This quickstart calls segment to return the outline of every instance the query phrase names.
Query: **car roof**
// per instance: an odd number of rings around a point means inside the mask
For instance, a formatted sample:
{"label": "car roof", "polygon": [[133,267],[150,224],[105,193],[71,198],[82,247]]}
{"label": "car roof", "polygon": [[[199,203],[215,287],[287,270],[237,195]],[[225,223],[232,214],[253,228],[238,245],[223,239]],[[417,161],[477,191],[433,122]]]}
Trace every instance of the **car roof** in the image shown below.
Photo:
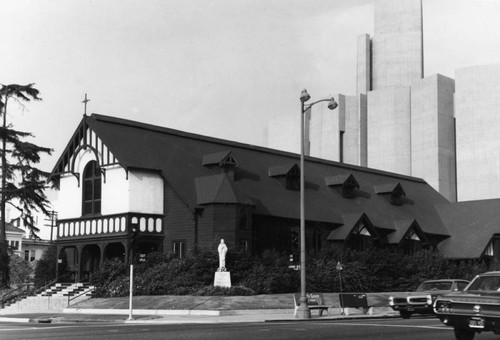
{"label": "car roof", "polygon": [[[468,280],[460,279],[439,279],[435,280],[427,280],[422,283],[433,282],[469,282]],[[500,275],[500,272],[498,272],[499,273]]]}
{"label": "car roof", "polygon": [[500,271],[489,271],[491,272],[487,272],[479,274],[479,276],[496,276],[500,275]]}

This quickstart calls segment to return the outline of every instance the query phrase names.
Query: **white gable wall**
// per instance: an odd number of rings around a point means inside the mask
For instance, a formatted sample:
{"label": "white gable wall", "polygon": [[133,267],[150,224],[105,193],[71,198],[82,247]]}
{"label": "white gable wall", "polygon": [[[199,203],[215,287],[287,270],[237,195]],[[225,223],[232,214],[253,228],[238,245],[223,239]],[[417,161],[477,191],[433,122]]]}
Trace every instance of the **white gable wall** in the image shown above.
{"label": "white gable wall", "polygon": [[[159,174],[148,172],[134,170],[127,173],[120,165],[106,167],[106,174],[102,176],[101,214],[106,215],[133,212],[152,214],[163,214],[163,179]],[[81,218],[82,214],[82,185],[78,185],[78,180],[73,174],[63,174],[60,179],[60,188],[57,202],[55,204],[59,219]],[[80,151],[75,160],[75,167],[74,171],[78,173],[82,176],[84,168],[89,161],[95,160],[95,154],[89,149]]]}
{"label": "white gable wall", "polygon": [[102,214],[104,215],[128,212],[136,212],[152,214],[163,214],[163,180],[159,174],[134,170],[128,172],[128,180],[125,170],[119,166],[106,169],[106,182],[102,186]]}
{"label": "white gable wall", "polygon": [[101,213],[104,215],[122,213],[130,211],[129,208],[129,198],[130,194],[129,185],[126,172],[121,166],[115,166],[111,168],[107,167],[106,170],[106,180],[105,184],[102,176],[102,184]]}
{"label": "white gable wall", "polygon": [[136,171],[131,171],[129,174],[129,192],[134,194],[129,195],[129,211],[153,214],[163,214],[163,209],[164,205],[163,200],[164,194],[164,190],[163,178],[158,174],[148,172]]}
{"label": "white gable wall", "polygon": [[[58,201],[54,204],[55,208],[58,213],[58,219],[76,218],[81,216],[82,212],[82,189],[76,176],[68,173],[61,175],[59,188]],[[86,164],[90,161],[95,159],[94,153],[89,149],[82,149],[75,157],[74,171],[82,176]]]}
{"label": "white gable wall", "polygon": [[59,187],[58,198],[56,202],[54,202],[55,211],[57,211],[58,215],[58,219],[64,219],[80,217],[82,212],[82,194],[81,189],[78,185],[78,181],[76,177],[70,174],[61,175]]}

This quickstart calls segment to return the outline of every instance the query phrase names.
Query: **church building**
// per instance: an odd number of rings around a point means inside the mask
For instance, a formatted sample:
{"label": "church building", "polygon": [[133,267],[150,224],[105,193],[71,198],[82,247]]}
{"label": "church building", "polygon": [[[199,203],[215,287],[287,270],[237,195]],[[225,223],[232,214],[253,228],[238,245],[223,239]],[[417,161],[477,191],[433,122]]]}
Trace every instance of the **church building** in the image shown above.
{"label": "church building", "polygon": [[500,242],[495,233],[500,222],[499,200],[457,203],[451,203],[422,179],[306,156],[304,169],[300,169],[300,155],[292,153],[198,135],[114,117],[94,114],[84,116],[55,165],[50,177],[58,189],[58,200],[55,204],[58,213],[57,232],[58,272],[67,279],[87,281],[103,261],[112,260],[125,262],[132,258],[138,260],[150,252],[157,251],[182,257],[195,248],[215,250],[222,238],[229,248],[257,254],[266,249],[274,249],[292,254],[298,251],[299,219],[299,187],[300,172],[305,171],[305,198],[306,248],[309,253],[340,243],[359,250],[372,245],[386,247],[408,254],[420,249],[435,249],[450,259],[499,260]]}

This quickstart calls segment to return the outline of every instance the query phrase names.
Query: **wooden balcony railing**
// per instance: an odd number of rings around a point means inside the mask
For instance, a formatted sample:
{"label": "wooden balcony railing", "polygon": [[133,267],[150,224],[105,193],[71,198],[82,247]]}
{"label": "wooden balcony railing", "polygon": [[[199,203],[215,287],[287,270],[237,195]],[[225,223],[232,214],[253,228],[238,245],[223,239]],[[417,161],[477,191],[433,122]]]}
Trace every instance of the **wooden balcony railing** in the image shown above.
{"label": "wooden balcony railing", "polygon": [[110,236],[114,235],[127,234],[130,226],[137,225],[142,233],[152,234],[163,234],[163,215],[132,213],[125,213],[119,214],[98,216],[84,217],[72,219],[66,219],[58,220],[57,227],[57,235],[58,239],[71,239],[86,238],[98,236]]}

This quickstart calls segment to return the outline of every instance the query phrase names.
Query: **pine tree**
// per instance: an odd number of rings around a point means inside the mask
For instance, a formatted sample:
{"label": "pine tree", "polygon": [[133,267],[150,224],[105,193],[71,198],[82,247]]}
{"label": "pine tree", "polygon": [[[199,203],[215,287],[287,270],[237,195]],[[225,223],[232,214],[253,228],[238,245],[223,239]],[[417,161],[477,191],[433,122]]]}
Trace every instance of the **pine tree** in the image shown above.
{"label": "pine tree", "polygon": [[9,283],[9,267],[8,246],[6,238],[6,205],[8,204],[17,209],[20,213],[21,218],[30,232],[36,234],[39,230],[33,222],[33,214],[39,210],[48,216],[49,202],[44,192],[47,186],[46,180],[49,174],[35,167],[40,161],[40,154],[52,154],[52,149],[39,146],[24,140],[34,136],[30,133],[14,130],[11,124],[7,124],[7,110],[8,104],[11,99],[20,103],[35,100],[41,100],[38,89],[34,88],[34,84],[22,85],[13,84],[9,85],[1,85],[0,92],[0,114],[3,118],[3,123],[0,129],[1,151],[0,149],[1,163],[0,226],[0,287],[7,287]]}

